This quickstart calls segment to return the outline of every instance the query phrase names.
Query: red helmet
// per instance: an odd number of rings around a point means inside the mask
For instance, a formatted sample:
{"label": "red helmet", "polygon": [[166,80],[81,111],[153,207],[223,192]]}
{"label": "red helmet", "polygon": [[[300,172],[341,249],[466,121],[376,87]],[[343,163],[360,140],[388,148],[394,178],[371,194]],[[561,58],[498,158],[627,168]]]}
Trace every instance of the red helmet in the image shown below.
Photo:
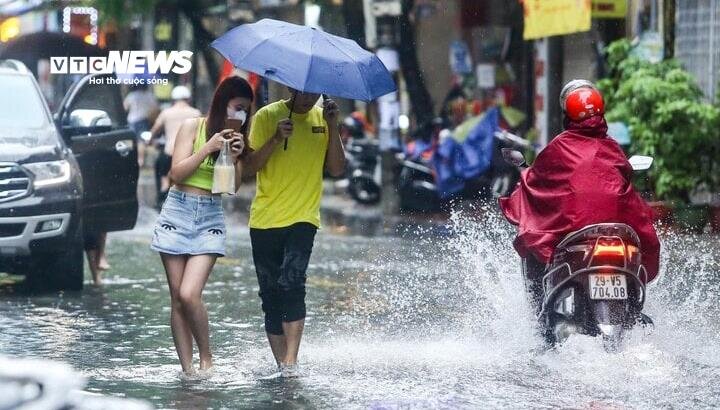
{"label": "red helmet", "polygon": [[596,115],[600,115],[604,114],[604,104],[602,96],[595,86],[591,82],[584,80],[573,80],[566,85],[561,92],[560,99],[560,103],[564,113],[572,120],[577,121],[581,121]]}

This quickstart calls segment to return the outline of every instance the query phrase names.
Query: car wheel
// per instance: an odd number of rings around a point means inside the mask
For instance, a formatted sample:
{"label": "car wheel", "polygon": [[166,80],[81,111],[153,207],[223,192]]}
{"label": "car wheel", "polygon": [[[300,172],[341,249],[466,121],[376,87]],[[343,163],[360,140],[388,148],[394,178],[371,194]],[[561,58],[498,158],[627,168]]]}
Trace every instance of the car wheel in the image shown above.
{"label": "car wheel", "polygon": [[33,268],[26,280],[30,289],[34,291],[56,291],[61,290],[78,291],[83,289],[84,275],[84,270],[82,228],[79,226],[76,233],[72,236],[68,242],[68,248],[66,252],[34,255],[32,258],[38,260],[33,264]]}

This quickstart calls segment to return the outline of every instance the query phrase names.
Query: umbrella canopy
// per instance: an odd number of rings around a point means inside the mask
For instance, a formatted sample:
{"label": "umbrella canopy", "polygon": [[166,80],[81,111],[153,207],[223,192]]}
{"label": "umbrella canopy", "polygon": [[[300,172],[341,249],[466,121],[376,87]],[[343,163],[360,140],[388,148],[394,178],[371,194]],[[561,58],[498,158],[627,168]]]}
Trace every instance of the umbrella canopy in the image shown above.
{"label": "umbrella canopy", "polygon": [[312,28],[270,19],[264,19],[255,23],[242,25],[231,30],[213,42],[212,46],[237,67],[255,73],[303,92],[322,93],[345,98],[368,101],[397,90],[391,75],[380,60],[373,54],[361,48],[356,42]]}

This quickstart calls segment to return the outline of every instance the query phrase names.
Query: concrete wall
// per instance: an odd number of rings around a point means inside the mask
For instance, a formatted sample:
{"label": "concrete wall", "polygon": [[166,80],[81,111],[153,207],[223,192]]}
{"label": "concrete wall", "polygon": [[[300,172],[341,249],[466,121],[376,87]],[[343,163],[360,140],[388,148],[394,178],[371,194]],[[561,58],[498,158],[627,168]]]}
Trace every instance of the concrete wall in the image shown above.
{"label": "concrete wall", "polygon": [[596,45],[596,32],[592,29],[588,32],[571,34],[563,37],[563,84],[573,79],[587,79],[592,81],[596,80],[596,54],[593,49]]}

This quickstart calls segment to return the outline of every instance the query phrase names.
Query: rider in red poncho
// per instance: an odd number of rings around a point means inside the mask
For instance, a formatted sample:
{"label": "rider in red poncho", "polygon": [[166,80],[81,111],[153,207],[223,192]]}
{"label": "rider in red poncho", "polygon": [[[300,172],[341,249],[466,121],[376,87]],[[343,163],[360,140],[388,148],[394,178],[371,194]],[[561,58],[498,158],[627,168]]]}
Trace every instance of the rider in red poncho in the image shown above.
{"label": "rider in red poncho", "polygon": [[564,121],[565,130],[550,142],[539,154],[531,167],[523,172],[517,188],[509,197],[500,199],[500,207],[506,218],[520,229],[513,245],[524,261],[524,270],[533,299],[538,300],[542,293],[541,279],[555,247],[566,235],[587,225],[606,222],[624,223],[632,227],[640,238],[643,254],[642,261],[648,273],[648,282],[658,275],[660,246],[652,221],[652,210],[632,187],[632,168],[620,146],[608,136],[602,97],[591,81],[573,80],[562,89],[560,103],[565,116]]}

